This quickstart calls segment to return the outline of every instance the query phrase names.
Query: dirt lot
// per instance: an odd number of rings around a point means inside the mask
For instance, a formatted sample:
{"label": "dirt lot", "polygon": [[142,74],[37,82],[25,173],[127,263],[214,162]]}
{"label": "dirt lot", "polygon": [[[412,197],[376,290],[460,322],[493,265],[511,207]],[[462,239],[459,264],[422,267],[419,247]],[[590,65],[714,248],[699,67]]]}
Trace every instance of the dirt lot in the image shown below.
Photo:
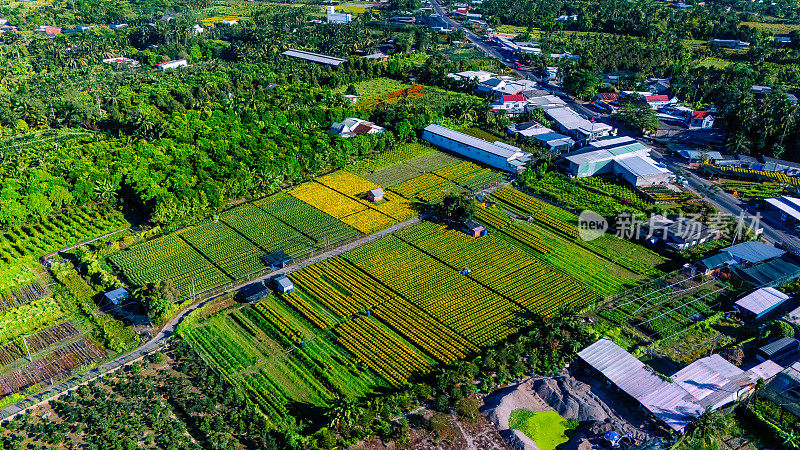
{"label": "dirt lot", "polygon": [[366,442],[360,448],[367,450],[390,449],[417,449],[430,450],[434,449],[443,450],[471,450],[510,449],[495,427],[481,415],[474,424],[461,420],[453,412],[449,416],[448,426],[439,433],[431,431],[430,420],[435,414],[431,409],[423,408],[408,417],[411,432],[408,442],[402,445],[398,445],[393,442],[385,442],[377,438]]}
{"label": "dirt lot", "polygon": [[637,404],[617,393],[611,391],[603,382],[584,375],[576,370],[565,370],[560,377],[528,379],[522,382],[500,390],[485,398],[485,404],[481,411],[498,429],[500,434],[510,443],[521,448],[536,450],[536,446],[528,437],[515,430],[509,429],[508,422],[511,412],[517,409],[527,409],[535,412],[555,409],[564,419],[577,418],[582,425],[576,430],[567,447],[573,449],[598,448],[606,431],[613,430],[622,435],[630,435],[633,442],[642,443],[654,437],[660,437],[666,434],[664,429],[641,410]]}

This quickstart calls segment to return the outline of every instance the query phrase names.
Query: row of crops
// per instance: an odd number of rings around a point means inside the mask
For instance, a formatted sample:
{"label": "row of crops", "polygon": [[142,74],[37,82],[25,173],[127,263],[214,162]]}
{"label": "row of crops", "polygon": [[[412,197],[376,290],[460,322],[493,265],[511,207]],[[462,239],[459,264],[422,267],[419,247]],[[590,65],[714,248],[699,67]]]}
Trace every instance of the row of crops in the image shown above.
{"label": "row of crops", "polygon": [[20,306],[41,298],[48,295],[48,291],[39,280],[36,280],[31,283],[20,285],[5,291],[0,291],[0,311],[6,310]]}
{"label": "row of crops", "polygon": [[63,323],[50,327],[42,329],[32,335],[25,338],[25,342],[10,342],[0,347],[0,368],[7,366],[27,356],[29,352],[35,354],[47,349],[54,345],[78,335],[80,331],[70,322],[63,322]]}
{"label": "row of crops", "polygon": [[689,325],[710,316],[714,313],[712,307],[718,303],[719,297],[726,292],[714,279],[705,280],[677,275],[667,279],[659,279],[652,283],[625,293],[607,305],[596,314],[599,318],[615,326],[631,327],[636,329],[653,339],[662,339],[686,329]]}
{"label": "row of crops", "polygon": [[548,172],[539,178],[528,183],[526,187],[538,195],[564,205],[574,210],[592,210],[604,217],[611,217],[621,212],[641,213],[653,207],[642,200],[633,189],[610,180],[594,177],[575,179],[568,179],[562,175],[555,172]]}
{"label": "row of crops", "polygon": [[40,222],[22,225],[17,231],[7,230],[0,237],[0,262],[7,263],[22,257],[38,257],[66,247],[128,226],[128,222],[124,218],[121,213],[104,214],[95,209],[83,208],[72,208],[60,214],[51,215]]}
{"label": "row of crops", "polygon": [[54,351],[19,368],[6,373],[0,378],[0,398],[19,392],[41,383],[51,384],[70,375],[72,371],[104,359],[107,354],[89,338],[85,338]]}

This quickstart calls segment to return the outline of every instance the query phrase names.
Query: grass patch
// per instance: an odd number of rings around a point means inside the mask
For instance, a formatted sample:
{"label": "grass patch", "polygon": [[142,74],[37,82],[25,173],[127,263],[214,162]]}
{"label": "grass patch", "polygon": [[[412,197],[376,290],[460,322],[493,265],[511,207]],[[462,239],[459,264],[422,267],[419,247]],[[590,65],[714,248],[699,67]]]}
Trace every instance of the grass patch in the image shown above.
{"label": "grass patch", "polygon": [[747,26],[755,28],[761,31],[768,31],[774,34],[789,34],[791,31],[800,30],[800,24],[778,23],[747,22],[741,22],[739,26]]}
{"label": "grass patch", "polygon": [[564,433],[568,429],[565,424],[566,420],[555,411],[548,411],[534,412],[524,409],[517,409],[512,411],[509,420],[509,426],[514,429],[521,431],[531,438],[541,450],[554,450],[560,445],[567,442],[570,439]]}

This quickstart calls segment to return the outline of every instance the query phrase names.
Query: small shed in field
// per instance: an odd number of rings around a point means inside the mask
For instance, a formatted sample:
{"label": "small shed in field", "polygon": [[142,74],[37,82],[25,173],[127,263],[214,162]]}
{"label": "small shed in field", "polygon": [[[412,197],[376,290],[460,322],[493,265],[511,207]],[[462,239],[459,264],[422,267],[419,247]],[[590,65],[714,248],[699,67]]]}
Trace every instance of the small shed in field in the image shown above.
{"label": "small shed in field", "polygon": [[384,199],[384,192],[382,188],[377,188],[370,190],[367,194],[367,200],[374,203],[378,203]]}
{"label": "small shed in field", "polygon": [[294,288],[293,283],[288,277],[284,276],[280,276],[275,279],[275,283],[277,290],[281,293],[292,293]]}
{"label": "small shed in field", "polygon": [[119,306],[122,301],[129,297],[129,292],[123,288],[119,288],[114,290],[106,292],[103,296],[105,303],[111,306]]}
{"label": "small shed in field", "polygon": [[478,222],[473,220],[465,220],[465,227],[468,234],[474,237],[478,237],[485,236],[487,232],[484,226]]}
{"label": "small shed in field", "polygon": [[758,320],[764,318],[788,300],[790,296],[772,287],[768,287],[758,289],[735,302],[735,306],[744,319],[749,320]]}

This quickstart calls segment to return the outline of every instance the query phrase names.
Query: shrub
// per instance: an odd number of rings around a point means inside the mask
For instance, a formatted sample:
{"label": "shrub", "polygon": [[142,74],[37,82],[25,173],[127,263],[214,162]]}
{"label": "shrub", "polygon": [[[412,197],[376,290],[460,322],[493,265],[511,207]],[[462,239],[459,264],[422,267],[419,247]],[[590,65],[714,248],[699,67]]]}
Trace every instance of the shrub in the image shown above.
{"label": "shrub", "polygon": [[474,398],[469,397],[463,398],[456,403],[456,411],[460,418],[469,422],[470,423],[476,423],[480,414],[479,410],[481,402]]}

